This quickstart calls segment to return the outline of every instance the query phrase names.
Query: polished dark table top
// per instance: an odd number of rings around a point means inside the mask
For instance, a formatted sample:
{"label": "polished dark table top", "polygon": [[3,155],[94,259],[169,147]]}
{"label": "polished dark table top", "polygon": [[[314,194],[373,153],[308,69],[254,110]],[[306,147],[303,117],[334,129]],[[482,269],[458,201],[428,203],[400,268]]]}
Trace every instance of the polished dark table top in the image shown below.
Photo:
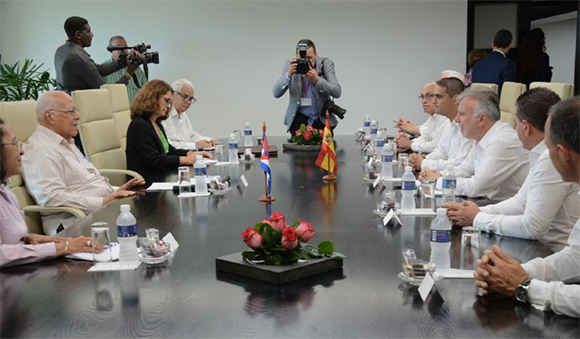
{"label": "polished dark table top", "polygon": [[[91,273],[85,272],[93,263],[62,259],[1,270],[1,337],[350,337],[580,337],[579,320],[537,310],[511,299],[492,300],[476,297],[474,279],[444,279],[436,283],[437,292],[423,302],[415,288],[396,277],[401,270],[403,248],[413,248],[420,258],[430,259],[429,227],[432,217],[404,217],[402,225],[391,223],[386,226],[372,212],[385,189],[364,183],[360,149],[352,136],[337,137],[338,179],[335,184],[325,184],[321,179],[324,172],[314,165],[317,153],[282,151],[283,137],[269,137],[269,143],[277,145],[280,154],[271,160],[274,202],[269,206],[256,200],[264,193],[264,176],[257,159],[252,165],[208,167],[209,174],[231,175],[233,184],[240,183],[229,195],[179,200],[173,192],[148,193],[139,200],[127,199],[111,203],[65,231],[62,236],[90,235],[90,223],[97,221],[107,221],[114,233],[120,203],[130,203],[138,221],[138,235],[144,237],[146,228],[157,227],[163,236],[170,231],[180,244],[171,263],[159,266],[141,265],[136,271]],[[284,213],[289,223],[298,218],[309,221],[318,232],[311,242],[334,241],[336,250],[348,256],[342,269],[281,286],[276,286],[215,271],[215,258],[245,250],[240,234],[244,229],[276,211]],[[496,243],[520,261],[551,254],[549,250],[537,242],[490,235],[483,233],[482,247],[489,248]],[[454,229],[452,238],[451,267],[459,268],[460,229]],[[250,185],[244,188],[238,178],[243,174]]]}

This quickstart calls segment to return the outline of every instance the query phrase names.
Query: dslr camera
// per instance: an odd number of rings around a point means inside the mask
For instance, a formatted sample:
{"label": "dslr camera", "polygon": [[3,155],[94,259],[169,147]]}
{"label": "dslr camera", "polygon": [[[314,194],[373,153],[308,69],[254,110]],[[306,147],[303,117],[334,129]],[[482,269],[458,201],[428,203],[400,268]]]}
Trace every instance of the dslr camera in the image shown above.
{"label": "dslr camera", "polygon": [[306,57],[306,53],[308,48],[307,44],[301,43],[297,45],[297,49],[299,53],[300,57],[300,58],[297,59],[296,68],[296,72],[299,74],[307,74],[310,68],[310,63],[308,59]]}
{"label": "dslr camera", "polygon": [[344,116],[347,111],[347,110],[335,104],[333,100],[329,98],[325,104],[323,111],[324,115],[327,109],[330,114],[334,114],[343,121],[344,117]]}
{"label": "dslr camera", "polygon": [[151,45],[146,45],[143,43],[130,47],[120,47],[108,46],[107,49],[110,52],[117,50],[121,50],[119,57],[119,62],[126,65],[127,57],[127,49],[133,49],[142,54],[142,58],[140,59],[134,58],[130,60],[131,63],[137,65],[152,63],[155,64],[159,64],[159,54],[157,51],[151,52],[146,51],[151,48]]}

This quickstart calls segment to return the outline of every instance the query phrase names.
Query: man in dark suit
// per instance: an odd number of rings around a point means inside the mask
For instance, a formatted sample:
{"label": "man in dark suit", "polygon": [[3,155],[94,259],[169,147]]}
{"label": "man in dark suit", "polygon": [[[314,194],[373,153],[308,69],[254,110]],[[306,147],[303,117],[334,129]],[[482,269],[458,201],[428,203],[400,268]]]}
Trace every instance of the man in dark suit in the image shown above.
{"label": "man in dark suit", "polygon": [[511,47],[512,38],[512,34],[510,31],[502,29],[495,34],[492,44],[492,51],[488,56],[476,63],[473,69],[472,78],[473,83],[494,83],[498,85],[498,93],[501,94],[501,89],[504,82],[509,81],[516,82],[516,67],[515,63],[506,57]]}

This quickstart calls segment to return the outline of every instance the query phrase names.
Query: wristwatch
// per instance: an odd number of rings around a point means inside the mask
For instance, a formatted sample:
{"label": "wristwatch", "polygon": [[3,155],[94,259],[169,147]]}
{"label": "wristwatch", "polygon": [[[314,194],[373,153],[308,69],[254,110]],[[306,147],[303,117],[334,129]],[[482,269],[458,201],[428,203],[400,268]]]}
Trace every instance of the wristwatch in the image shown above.
{"label": "wristwatch", "polygon": [[526,278],[515,290],[515,297],[518,301],[523,302],[527,302],[528,292],[529,286],[531,282],[531,278]]}

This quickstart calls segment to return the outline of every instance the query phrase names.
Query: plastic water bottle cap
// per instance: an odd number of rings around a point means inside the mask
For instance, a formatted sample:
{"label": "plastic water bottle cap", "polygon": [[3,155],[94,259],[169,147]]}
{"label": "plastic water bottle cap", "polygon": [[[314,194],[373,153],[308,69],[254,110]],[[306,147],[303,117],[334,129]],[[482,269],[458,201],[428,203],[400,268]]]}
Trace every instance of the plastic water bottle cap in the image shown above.
{"label": "plastic water bottle cap", "polygon": [[412,171],[412,167],[410,166],[406,166],[405,169],[406,173],[408,171]]}
{"label": "plastic water bottle cap", "polygon": [[248,126],[251,124],[248,122],[246,122],[245,125]]}
{"label": "plastic water bottle cap", "polygon": [[129,212],[130,210],[130,205],[126,204],[122,204],[121,206],[120,204],[120,211],[123,212]]}
{"label": "plastic water bottle cap", "polygon": [[198,160],[202,160],[202,155],[196,155],[196,159]]}
{"label": "plastic water bottle cap", "polygon": [[230,138],[235,138],[235,134],[233,133],[231,133],[230,136]]}
{"label": "plastic water bottle cap", "polygon": [[437,216],[446,216],[447,209],[445,208],[437,208]]}

